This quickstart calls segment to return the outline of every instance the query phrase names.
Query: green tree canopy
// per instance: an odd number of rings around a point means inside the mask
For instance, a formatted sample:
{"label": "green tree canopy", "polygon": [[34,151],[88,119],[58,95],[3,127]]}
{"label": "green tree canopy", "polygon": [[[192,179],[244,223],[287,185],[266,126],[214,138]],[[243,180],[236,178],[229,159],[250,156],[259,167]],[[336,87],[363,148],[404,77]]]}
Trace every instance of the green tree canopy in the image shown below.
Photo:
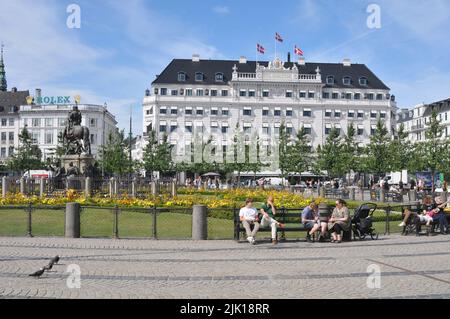
{"label": "green tree canopy", "polygon": [[10,169],[14,171],[20,172],[22,174],[26,171],[43,168],[45,166],[42,160],[42,153],[39,147],[32,138],[32,137],[26,126],[25,126],[19,135],[19,146],[15,150],[13,154],[9,159],[7,164]]}

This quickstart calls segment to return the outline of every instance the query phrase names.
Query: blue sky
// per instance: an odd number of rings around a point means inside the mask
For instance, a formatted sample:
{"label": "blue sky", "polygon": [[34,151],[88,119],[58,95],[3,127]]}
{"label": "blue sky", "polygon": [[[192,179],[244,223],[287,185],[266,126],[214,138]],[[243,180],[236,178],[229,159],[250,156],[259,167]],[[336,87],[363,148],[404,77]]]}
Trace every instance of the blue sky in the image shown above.
{"label": "blue sky", "polygon": [[[448,35],[450,16],[450,0],[388,0],[376,1],[354,0],[291,0],[265,1],[219,0],[173,1],[130,0],[126,1],[110,0],[0,0],[0,40],[5,43],[8,85],[24,89],[42,88],[45,95],[69,95],[81,94],[83,103],[108,103],[109,109],[117,116],[120,128],[127,128],[130,106],[134,114],[134,134],[142,133],[141,101],[145,90],[172,58],[190,58],[193,53],[199,53],[202,58],[236,59],[242,55],[254,60],[256,42],[263,44],[266,49],[265,59],[272,58],[274,53],[274,33],[279,32],[286,40],[277,50],[284,56],[296,44],[303,48],[307,62],[341,62],[343,58],[350,58],[353,62],[367,64],[392,90],[400,107],[410,107],[423,102],[431,102],[450,97],[450,39]],[[66,7],[74,2],[81,7],[81,29],[68,29]],[[379,5],[381,10],[381,29],[368,29],[366,22],[368,17],[367,6],[373,3]]]}

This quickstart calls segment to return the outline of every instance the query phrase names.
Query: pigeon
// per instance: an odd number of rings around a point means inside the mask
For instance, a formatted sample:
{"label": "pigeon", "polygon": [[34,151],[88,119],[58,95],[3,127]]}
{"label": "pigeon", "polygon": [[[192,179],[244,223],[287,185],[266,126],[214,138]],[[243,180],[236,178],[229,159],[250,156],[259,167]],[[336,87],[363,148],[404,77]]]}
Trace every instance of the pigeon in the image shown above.
{"label": "pigeon", "polygon": [[60,259],[60,258],[58,255],[54,257],[50,260],[50,264],[51,262],[53,266],[53,264],[58,264],[58,263]]}
{"label": "pigeon", "polygon": [[36,271],[36,272],[29,275],[29,276],[34,277],[40,278],[43,274],[44,274],[45,270],[44,268],[39,269],[41,270]]}
{"label": "pigeon", "polygon": [[53,260],[52,262],[51,260],[48,265],[44,267],[44,270],[49,271],[51,270],[54,264]]}

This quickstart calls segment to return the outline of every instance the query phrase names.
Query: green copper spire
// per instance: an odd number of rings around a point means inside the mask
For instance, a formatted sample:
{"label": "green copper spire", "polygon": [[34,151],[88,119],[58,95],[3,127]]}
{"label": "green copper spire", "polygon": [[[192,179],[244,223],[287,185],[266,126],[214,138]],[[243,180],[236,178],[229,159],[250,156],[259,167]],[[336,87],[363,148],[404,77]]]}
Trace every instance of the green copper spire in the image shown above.
{"label": "green copper spire", "polygon": [[4,46],[2,42],[1,46],[0,65],[0,91],[6,92],[7,90],[7,85],[5,68],[3,56],[3,48]]}

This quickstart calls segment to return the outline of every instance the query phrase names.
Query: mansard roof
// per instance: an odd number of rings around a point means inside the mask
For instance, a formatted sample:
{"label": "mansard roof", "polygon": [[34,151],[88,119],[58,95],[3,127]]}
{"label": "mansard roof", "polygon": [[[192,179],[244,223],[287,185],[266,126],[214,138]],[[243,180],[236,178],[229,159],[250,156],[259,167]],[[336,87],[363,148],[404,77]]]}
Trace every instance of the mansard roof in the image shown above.
{"label": "mansard roof", "polygon": [[23,105],[27,104],[26,98],[30,95],[28,91],[18,91],[16,92],[10,91],[6,92],[0,92],[0,114],[7,112],[9,112],[9,108],[11,107],[15,107],[19,108],[22,104]]}
{"label": "mansard roof", "polygon": [[[232,78],[234,64],[237,68],[237,72],[255,73],[256,65],[256,61],[249,61],[240,64],[238,60],[200,60],[196,63],[190,59],[173,59],[152,84],[188,84],[197,85],[201,84],[208,85],[228,85]],[[317,67],[321,69],[322,80],[324,87],[331,88],[365,89],[390,90],[365,64],[353,64],[346,66],[342,63],[317,63],[311,62],[304,65],[296,64],[299,74],[316,74]],[[215,73],[224,73],[223,82],[215,82]],[[331,85],[326,85],[326,78],[333,75],[335,79],[335,84]],[[204,75],[202,82],[195,81],[195,73],[200,72]],[[181,71],[187,76],[183,82],[178,82],[178,75]],[[344,85],[343,80],[347,76],[351,77],[352,81],[351,85]],[[363,77],[367,78],[368,82],[367,86],[360,85],[359,79]],[[292,68],[294,64],[293,62],[284,62],[284,68]],[[270,64],[266,61],[258,61],[259,64],[266,67]]]}

